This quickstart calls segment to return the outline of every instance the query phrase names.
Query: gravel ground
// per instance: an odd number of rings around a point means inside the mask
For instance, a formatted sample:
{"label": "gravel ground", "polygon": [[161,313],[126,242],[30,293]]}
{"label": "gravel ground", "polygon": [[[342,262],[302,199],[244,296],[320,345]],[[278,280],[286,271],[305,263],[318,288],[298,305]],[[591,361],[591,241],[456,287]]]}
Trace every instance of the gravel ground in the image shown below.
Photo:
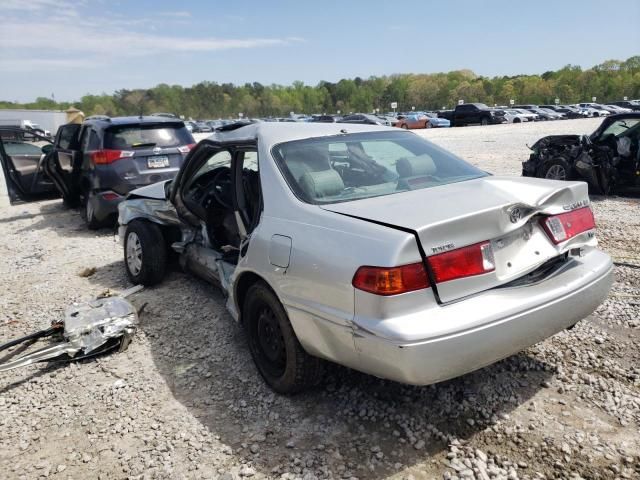
{"label": "gravel ground", "polygon": [[[225,311],[222,297],[212,286],[179,272],[172,272],[163,284],[135,295],[136,305],[146,304],[138,334],[126,352],[68,365],[33,366],[0,374],[0,478],[224,478],[322,478],[607,479],[640,477],[640,268],[616,267],[616,282],[608,300],[589,318],[573,328],[506,360],[463,377],[420,389],[377,379],[340,367],[331,367],[325,381],[313,391],[290,398],[275,395],[263,384],[250,358],[242,333]],[[0,194],[0,342],[49,325],[71,302],[86,300],[106,290],[118,291],[129,286],[122,262],[122,251],[111,231],[87,232],[77,211],[65,209],[58,200],[9,208],[5,196]],[[573,121],[422,131],[423,135],[493,173],[520,175],[520,162],[529,153],[524,145],[550,133],[592,132],[598,120]],[[601,246],[615,257],[639,264],[637,244],[640,222],[639,199],[611,197],[593,199]],[[90,277],[78,275],[85,268],[97,269]]]}

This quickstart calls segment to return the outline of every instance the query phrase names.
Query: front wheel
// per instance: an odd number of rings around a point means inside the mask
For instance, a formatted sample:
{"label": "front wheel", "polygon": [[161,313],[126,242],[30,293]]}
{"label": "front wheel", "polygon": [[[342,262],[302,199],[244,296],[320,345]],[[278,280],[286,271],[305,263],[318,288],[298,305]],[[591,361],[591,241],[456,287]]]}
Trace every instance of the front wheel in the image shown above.
{"label": "front wheel", "polygon": [[265,283],[255,283],[247,292],[242,311],[242,315],[250,351],[254,361],[260,373],[268,385],[278,393],[289,394],[296,393],[319,382],[322,372],[322,361],[306,353],[299,342],[283,307],[271,289]]}
{"label": "front wheel", "polygon": [[167,261],[167,250],[164,236],[159,226],[151,222],[140,220],[135,220],[128,224],[125,233],[124,257],[126,272],[132,283],[148,286],[159,283],[164,277]]}
{"label": "front wheel", "polygon": [[571,167],[565,158],[561,157],[558,157],[551,160],[545,165],[544,170],[544,178],[548,179],[557,180],[569,180],[570,178]]}
{"label": "front wheel", "polygon": [[405,123],[406,124],[402,124],[401,127],[402,128],[406,130],[410,127],[407,126],[409,125]]}
{"label": "front wheel", "polygon": [[483,118],[482,120],[481,118],[481,125],[484,126],[488,125],[488,123],[489,123],[487,118]]}

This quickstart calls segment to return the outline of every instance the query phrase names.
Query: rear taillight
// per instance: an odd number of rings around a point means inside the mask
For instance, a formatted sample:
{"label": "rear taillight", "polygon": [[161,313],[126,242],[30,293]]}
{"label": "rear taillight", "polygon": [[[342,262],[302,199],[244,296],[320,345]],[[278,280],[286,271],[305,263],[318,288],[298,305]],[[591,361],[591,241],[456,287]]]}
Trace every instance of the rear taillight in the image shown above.
{"label": "rear taillight", "polygon": [[554,244],[558,244],[566,241],[582,233],[595,228],[595,222],[592,210],[588,207],[584,207],[579,209],[553,216],[547,217],[541,220],[541,224]]}
{"label": "rear taillight", "polygon": [[128,158],[133,156],[136,153],[132,151],[105,149],[91,152],[90,155],[92,162],[97,165],[111,164],[112,163],[123,158]]}
{"label": "rear taillight", "polygon": [[194,144],[186,144],[188,145],[180,146],[178,147],[178,151],[181,153],[189,153],[192,148],[196,145]]}
{"label": "rear taillight", "polygon": [[378,295],[389,296],[427,288],[430,286],[426,271],[422,263],[416,263],[397,267],[384,267],[364,266],[359,268],[355,274],[352,283],[355,288]]}
{"label": "rear taillight", "polygon": [[102,198],[105,200],[110,201],[115,200],[121,197],[121,196],[113,192],[106,192],[102,194]]}
{"label": "rear taillight", "polygon": [[429,257],[428,261],[437,283],[492,272],[495,268],[495,263],[492,248],[490,242],[482,242],[476,244]]}

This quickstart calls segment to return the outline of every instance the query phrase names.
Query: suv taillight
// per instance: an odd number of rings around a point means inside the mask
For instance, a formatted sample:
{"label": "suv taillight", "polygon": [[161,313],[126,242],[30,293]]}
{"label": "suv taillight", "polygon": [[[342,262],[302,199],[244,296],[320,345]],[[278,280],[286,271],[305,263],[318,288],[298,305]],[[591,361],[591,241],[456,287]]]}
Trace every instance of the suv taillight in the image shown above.
{"label": "suv taillight", "polygon": [[580,234],[595,228],[595,221],[592,210],[588,206],[575,210],[557,215],[544,218],[541,221],[542,226],[554,244],[558,244],[566,241]]}
{"label": "suv taillight", "polygon": [[191,149],[192,150],[195,145],[196,144],[186,144],[188,145],[180,146],[178,147],[178,151],[181,153],[189,153]]}
{"label": "suv taillight", "polygon": [[450,251],[428,257],[428,261],[437,283],[487,273],[493,271],[495,267],[493,252],[490,242],[483,242]]}
{"label": "suv taillight", "polygon": [[386,267],[364,266],[359,268],[356,272],[352,281],[352,285],[356,288],[373,294],[385,296],[394,295],[427,288],[430,286],[426,271],[422,263],[421,262],[395,267]]}
{"label": "suv taillight", "polygon": [[91,152],[90,157],[93,163],[97,165],[111,164],[112,163],[123,158],[127,158],[131,157],[136,153],[133,151],[129,151],[108,149],[104,149]]}

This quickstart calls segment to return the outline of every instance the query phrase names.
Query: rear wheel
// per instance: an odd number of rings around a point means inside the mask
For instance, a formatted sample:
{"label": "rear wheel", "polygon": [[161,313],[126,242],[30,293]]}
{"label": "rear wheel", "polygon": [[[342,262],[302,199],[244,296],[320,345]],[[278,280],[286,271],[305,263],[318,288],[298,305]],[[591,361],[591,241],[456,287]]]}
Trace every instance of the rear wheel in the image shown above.
{"label": "rear wheel", "polygon": [[98,220],[95,215],[95,210],[93,205],[90,199],[90,193],[87,192],[84,196],[83,203],[84,203],[83,214],[87,227],[91,230],[96,230],[108,226],[108,220]]}
{"label": "rear wheel", "polygon": [[544,168],[544,178],[548,179],[559,180],[570,180],[571,167],[565,158],[561,157],[557,157],[547,162]]}
{"label": "rear wheel", "polygon": [[322,372],[322,361],[306,353],[300,344],[291,325],[283,307],[273,292],[266,284],[260,282],[251,286],[246,295],[242,312],[243,321],[247,335],[250,352],[260,373],[268,385],[274,390],[280,393],[289,394],[296,393],[319,382]]}
{"label": "rear wheel", "polygon": [[432,126],[430,122],[430,121],[427,120],[425,123],[425,128],[427,129],[432,128]]}
{"label": "rear wheel", "polygon": [[153,285],[159,283],[164,277],[167,260],[167,249],[163,233],[159,226],[151,222],[140,220],[135,220],[128,224],[125,233],[124,256],[125,266],[128,277],[133,284]]}
{"label": "rear wheel", "polygon": [[408,126],[409,125],[405,123],[401,125],[401,128],[405,129],[405,130],[409,128]]}

